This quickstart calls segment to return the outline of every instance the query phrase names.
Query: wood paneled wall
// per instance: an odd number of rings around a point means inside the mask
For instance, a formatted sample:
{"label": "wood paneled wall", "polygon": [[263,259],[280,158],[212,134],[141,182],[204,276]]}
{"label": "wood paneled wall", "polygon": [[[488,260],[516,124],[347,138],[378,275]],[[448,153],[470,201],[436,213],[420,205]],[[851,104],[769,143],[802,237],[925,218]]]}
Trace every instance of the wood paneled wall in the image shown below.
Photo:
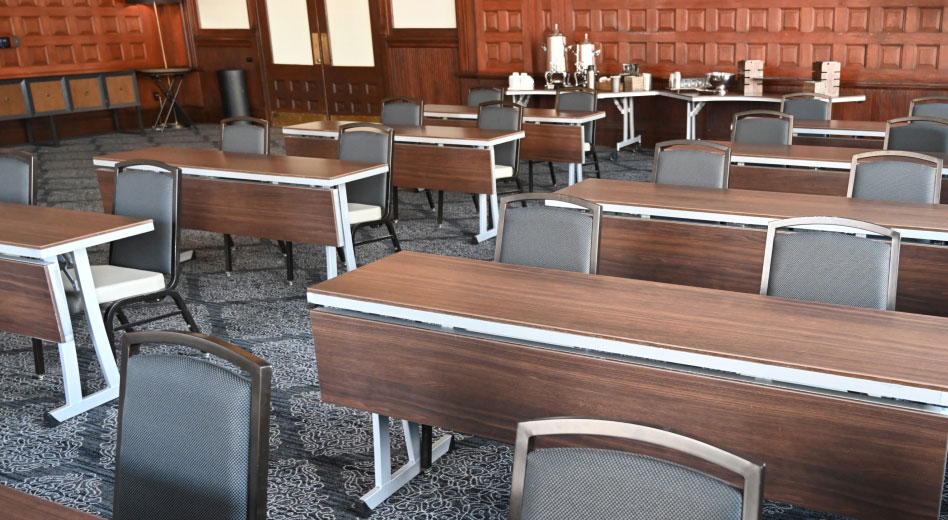
{"label": "wood paneled wall", "polygon": [[[810,79],[812,61],[841,61],[843,93],[866,94],[867,103],[834,107],[834,117],[879,120],[906,115],[910,98],[941,94],[948,90],[948,4],[943,0],[826,0],[818,4],[802,0],[753,0],[734,5],[708,0],[458,0],[460,48],[463,75],[500,81],[512,71],[527,71],[540,78],[547,58],[540,45],[556,23],[572,44],[586,36],[603,46],[599,69],[606,74],[620,72],[622,63],[634,62],[655,76],[654,85],[661,87],[670,72],[680,71],[686,76],[699,76],[715,70],[736,72],[740,59],[764,59],[767,91],[798,92],[803,79]],[[649,142],[683,136],[684,107],[672,100],[654,98],[636,103],[637,127]],[[726,124],[734,110],[752,107],[729,104],[705,109],[699,117],[699,137],[726,137]],[[615,142],[618,119],[614,111],[600,126],[600,141]]]}
{"label": "wood paneled wall", "polygon": [[13,48],[0,49],[0,78],[49,75],[92,71],[96,72],[158,66],[162,64],[154,14],[150,5],[126,5],[122,0],[0,0],[0,35],[15,35],[21,40],[21,46]]}

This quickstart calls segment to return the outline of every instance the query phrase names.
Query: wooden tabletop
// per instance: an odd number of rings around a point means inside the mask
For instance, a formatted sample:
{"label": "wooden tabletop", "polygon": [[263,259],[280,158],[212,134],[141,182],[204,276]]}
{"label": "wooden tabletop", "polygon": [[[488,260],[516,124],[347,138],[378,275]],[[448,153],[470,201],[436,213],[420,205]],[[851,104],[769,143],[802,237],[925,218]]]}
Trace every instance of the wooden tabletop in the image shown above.
{"label": "wooden tabletop", "polygon": [[654,208],[691,212],[758,217],[769,220],[806,216],[833,216],[861,220],[892,228],[921,230],[948,234],[948,205],[898,202],[832,196],[731,189],[704,188],[607,179],[587,179],[558,192],[608,206],[628,206]]}
{"label": "wooden tabletop", "polygon": [[782,299],[774,297],[528,267],[411,252],[400,252],[309,288],[309,295],[334,297],[604,339],[687,352],[948,392],[948,320],[938,317]]}
{"label": "wooden tabletop", "polygon": [[[778,103],[782,101],[783,94],[778,94],[746,95],[741,92],[727,92],[724,96],[713,92],[709,92],[693,90],[683,90],[677,91],[663,90],[662,95],[669,97],[696,102],[731,102],[738,101],[767,102]],[[850,95],[848,96],[836,96],[831,98],[831,103],[862,102],[866,100],[865,95]]]}
{"label": "wooden tabletop", "polygon": [[[566,111],[553,109],[525,108],[523,112],[523,120],[527,123],[561,123],[578,124],[605,118],[605,111]],[[456,119],[477,119],[479,107],[474,107],[463,105],[430,104],[425,106],[424,114],[426,117]]]}
{"label": "wooden tabletop", "polygon": [[83,512],[0,485],[0,511],[4,520],[101,520],[100,517]]}
{"label": "wooden tabletop", "polygon": [[[466,146],[492,146],[523,138],[525,134],[521,131],[487,130],[477,128],[434,125],[417,126],[389,125],[395,130],[395,142],[404,143],[452,144]],[[290,126],[283,128],[284,135],[295,135],[336,138],[340,127],[351,123],[350,121],[319,121]]]}
{"label": "wooden tabletop", "polygon": [[[850,170],[853,155],[869,152],[877,152],[879,149],[809,145],[776,145],[710,140],[709,142],[717,143],[731,148],[731,163],[746,163],[772,165],[779,165]],[[928,152],[926,155],[939,158],[948,163],[948,154]],[[948,169],[942,173],[948,177]]]}
{"label": "wooden tabletop", "polygon": [[112,167],[119,162],[129,160],[151,160],[163,162],[182,169],[185,174],[258,181],[317,186],[330,186],[355,180],[387,171],[387,165],[383,164],[292,156],[249,154],[213,150],[170,147],[154,147],[97,156],[93,159],[96,166]]}
{"label": "wooden tabletop", "polygon": [[78,211],[58,208],[7,203],[0,203],[0,253],[45,257],[71,251],[78,247],[88,247],[153,230],[152,220],[134,218],[94,212]]}
{"label": "wooden tabletop", "polygon": [[842,120],[818,120],[794,119],[794,133],[801,133],[834,135],[884,137],[887,124],[885,121],[864,121]]}

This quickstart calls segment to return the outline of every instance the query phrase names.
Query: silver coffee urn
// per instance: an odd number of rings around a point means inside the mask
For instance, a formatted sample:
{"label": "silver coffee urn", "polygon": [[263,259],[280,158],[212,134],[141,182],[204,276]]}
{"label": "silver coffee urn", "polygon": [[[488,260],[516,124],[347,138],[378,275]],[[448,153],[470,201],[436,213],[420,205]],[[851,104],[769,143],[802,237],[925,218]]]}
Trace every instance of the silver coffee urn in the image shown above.
{"label": "silver coffee urn", "polygon": [[571,47],[566,44],[566,36],[558,30],[558,23],[554,28],[553,32],[546,37],[545,44],[541,46],[547,54],[547,69],[545,74],[546,88],[551,89],[570,86],[567,61],[568,52]]}
{"label": "silver coffee urn", "polygon": [[595,88],[596,65],[597,57],[601,52],[601,48],[597,50],[595,44],[589,40],[588,34],[586,34],[584,40],[576,45],[574,51],[576,58],[574,77],[575,77],[575,85],[590,88]]}

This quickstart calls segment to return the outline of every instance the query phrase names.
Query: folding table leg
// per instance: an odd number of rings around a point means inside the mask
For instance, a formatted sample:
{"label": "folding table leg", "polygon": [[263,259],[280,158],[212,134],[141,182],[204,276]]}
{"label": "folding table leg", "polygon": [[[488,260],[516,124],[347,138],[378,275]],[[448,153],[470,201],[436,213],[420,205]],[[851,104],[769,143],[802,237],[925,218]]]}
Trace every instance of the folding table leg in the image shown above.
{"label": "folding table leg", "polygon": [[[419,424],[402,420],[409,461],[393,473],[389,430],[390,418],[372,413],[375,481],[375,487],[360,498],[355,507],[360,515],[364,517],[371,515],[372,511],[388,498],[421,472],[421,428]],[[445,435],[433,444],[431,450],[432,462],[450,451],[453,439],[451,435]]]}

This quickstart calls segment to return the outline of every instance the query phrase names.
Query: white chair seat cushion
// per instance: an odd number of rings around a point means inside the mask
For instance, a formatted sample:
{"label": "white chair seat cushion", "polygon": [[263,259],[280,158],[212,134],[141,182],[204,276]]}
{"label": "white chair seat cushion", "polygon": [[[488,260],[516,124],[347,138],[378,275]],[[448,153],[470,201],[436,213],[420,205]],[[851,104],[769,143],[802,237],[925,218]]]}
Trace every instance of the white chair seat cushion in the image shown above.
{"label": "white chair seat cushion", "polygon": [[366,222],[379,221],[382,217],[382,208],[378,206],[358,203],[348,203],[348,211],[350,224],[354,225]]}
{"label": "white chair seat cushion", "polygon": [[514,176],[514,171],[511,166],[499,165],[495,165],[493,168],[494,179],[499,179],[510,178]]}
{"label": "white chair seat cushion", "polygon": [[584,152],[588,152],[591,151],[591,144],[588,142],[584,142],[583,144],[583,148]]}
{"label": "white chair seat cushion", "polygon": [[[97,297],[100,304],[109,303],[121,299],[159,292],[165,289],[165,277],[162,273],[134,269],[110,265],[93,265],[91,269]],[[67,292],[77,292],[66,276],[62,274],[63,285]]]}

